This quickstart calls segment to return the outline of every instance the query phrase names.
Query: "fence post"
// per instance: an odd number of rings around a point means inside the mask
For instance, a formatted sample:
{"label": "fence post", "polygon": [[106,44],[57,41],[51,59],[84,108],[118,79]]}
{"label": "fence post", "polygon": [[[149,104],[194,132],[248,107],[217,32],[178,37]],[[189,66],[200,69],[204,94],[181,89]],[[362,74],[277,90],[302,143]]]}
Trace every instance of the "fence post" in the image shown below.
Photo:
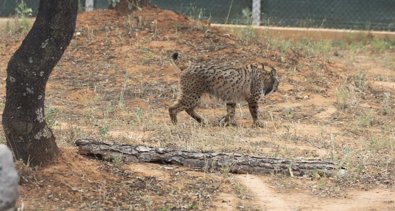
{"label": "fence post", "polygon": [[94,7],[94,0],[85,0],[85,11],[93,11]]}
{"label": "fence post", "polygon": [[261,6],[261,0],[252,0],[252,24],[255,25],[260,25]]}

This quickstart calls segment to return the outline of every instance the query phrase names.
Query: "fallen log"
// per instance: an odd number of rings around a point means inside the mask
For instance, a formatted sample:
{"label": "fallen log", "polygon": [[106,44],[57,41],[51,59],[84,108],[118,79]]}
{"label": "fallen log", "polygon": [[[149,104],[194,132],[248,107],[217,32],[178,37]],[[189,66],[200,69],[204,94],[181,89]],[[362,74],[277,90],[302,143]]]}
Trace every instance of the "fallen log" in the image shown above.
{"label": "fallen log", "polygon": [[232,153],[204,152],[199,152],[142,146],[137,146],[133,145],[102,142],[90,139],[80,139],[75,142],[80,154],[102,160],[110,161],[121,158],[123,162],[146,162],[164,164],[174,164],[210,172],[213,171],[227,171],[231,173],[269,174],[282,174],[294,176],[309,176],[314,175],[331,176],[336,169],[338,169],[334,163],[330,161],[307,159],[292,160],[244,155]]}

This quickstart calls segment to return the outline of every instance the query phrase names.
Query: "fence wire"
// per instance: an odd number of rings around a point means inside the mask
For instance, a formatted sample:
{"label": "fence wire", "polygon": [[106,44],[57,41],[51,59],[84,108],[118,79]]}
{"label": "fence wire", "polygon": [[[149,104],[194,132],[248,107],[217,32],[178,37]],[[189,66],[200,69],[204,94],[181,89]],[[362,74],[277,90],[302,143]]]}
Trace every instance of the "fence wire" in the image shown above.
{"label": "fence wire", "polygon": [[[370,1],[366,0],[261,0],[259,8],[253,8],[252,0],[218,0],[214,1],[210,0],[151,0],[151,3],[155,4],[164,9],[169,9],[196,19],[210,19],[210,21],[216,23],[239,24],[247,24],[256,23],[257,18],[256,13],[258,10],[258,20],[260,25],[271,26],[302,27],[336,28],[341,29],[385,30],[390,31],[395,31],[395,0],[374,0]],[[10,16],[15,14],[15,7],[19,0],[0,0],[0,16]],[[95,8],[107,8],[109,4],[110,0],[94,0]],[[36,14],[36,10],[38,6],[39,0],[24,0],[33,10],[33,14]],[[84,7],[84,0],[80,0],[80,8]]]}
{"label": "fence wire", "polygon": [[308,27],[337,28],[350,29],[383,30],[395,31],[395,0],[376,0],[372,1],[362,0],[263,0],[261,6],[261,25],[287,26]]}

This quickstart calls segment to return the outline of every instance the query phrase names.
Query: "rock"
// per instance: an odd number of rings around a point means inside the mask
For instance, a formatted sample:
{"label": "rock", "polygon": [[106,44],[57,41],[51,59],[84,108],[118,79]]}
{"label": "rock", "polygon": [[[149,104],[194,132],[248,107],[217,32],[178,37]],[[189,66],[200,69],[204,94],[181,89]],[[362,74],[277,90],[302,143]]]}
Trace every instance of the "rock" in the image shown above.
{"label": "rock", "polygon": [[369,81],[368,84],[369,88],[376,92],[382,93],[384,92],[388,92],[392,94],[395,94],[395,83],[393,82],[375,81]]}
{"label": "rock", "polygon": [[0,144],[0,211],[11,210],[15,207],[16,202],[19,195],[18,189],[19,177],[15,168],[12,154],[9,148],[5,144]]}
{"label": "rock", "polygon": [[348,175],[347,171],[345,169],[341,169],[337,172],[337,176],[341,178],[347,177]]}

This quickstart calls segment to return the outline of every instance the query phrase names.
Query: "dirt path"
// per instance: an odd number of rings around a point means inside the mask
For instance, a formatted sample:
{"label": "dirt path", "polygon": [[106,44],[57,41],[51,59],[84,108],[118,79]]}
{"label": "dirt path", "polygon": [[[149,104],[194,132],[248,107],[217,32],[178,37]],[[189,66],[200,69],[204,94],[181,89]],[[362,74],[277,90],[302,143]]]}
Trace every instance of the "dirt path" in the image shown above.
{"label": "dirt path", "polygon": [[377,189],[366,191],[350,191],[345,198],[325,198],[303,193],[278,193],[275,191],[264,182],[261,177],[253,175],[240,175],[236,177],[239,182],[246,187],[253,196],[254,205],[261,208],[263,210],[277,211],[296,210],[308,210],[325,211],[329,210],[340,211],[376,210],[395,210],[395,190]]}
{"label": "dirt path", "polygon": [[220,211],[224,210],[225,211],[238,210],[237,208],[239,201],[239,200],[236,195],[228,193],[220,193],[216,199],[214,203],[216,210]]}
{"label": "dirt path", "polygon": [[255,201],[255,205],[259,206],[260,207],[264,210],[280,210],[285,211],[292,210],[285,200],[276,193],[266,184],[260,179],[260,177],[252,175],[240,175],[236,177],[238,178],[237,179],[252,192],[255,197],[254,199]]}
{"label": "dirt path", "polygon": [[370,210],[395,210],[395,192],[386,190],[376,189],[377,190],[365,191],[357,191],[349,193],[350,197],[342,199],[334,200],[323,201],[321,206],[318,210],[328,210],[347,211]]}

